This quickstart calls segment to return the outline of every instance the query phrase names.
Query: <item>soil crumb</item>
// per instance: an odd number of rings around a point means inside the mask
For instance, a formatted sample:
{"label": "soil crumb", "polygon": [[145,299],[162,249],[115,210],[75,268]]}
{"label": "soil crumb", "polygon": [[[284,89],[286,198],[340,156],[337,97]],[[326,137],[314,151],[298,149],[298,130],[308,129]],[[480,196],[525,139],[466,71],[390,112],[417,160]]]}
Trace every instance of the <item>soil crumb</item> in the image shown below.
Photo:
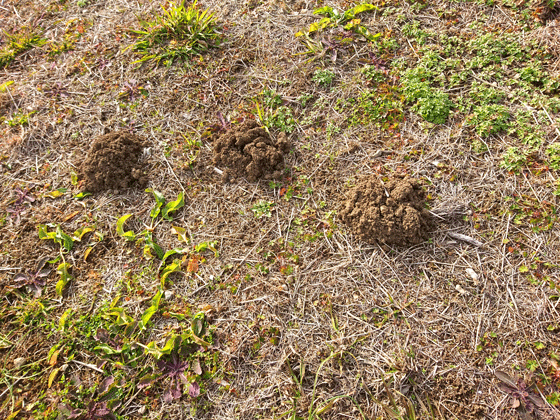
{"label": "soil crumb", "polygon": [[427,196],[417,181],[406,177],[396,177],[383,184],[375,175],[359,180],[356,186],[351,191],[340,212],[341,219],[348,225],[361,240],[372,243],[376,241],[387,244],[401,246],[407,246],[417,244],[427,239],[433,225],[430,213],[423,207]]}
{"label": "soil crumb", "polygon": [[91,192],[98,192],[106,190],[118,190],[133,187],[144,187],[147,182],[147,177],[143,175],[142,166],[139,161],[144,148],[147,144],[145,140],[133,134],[125,132],[112,132],[95,138],[89,152],[83,164],[84,190]]}
{"label": "soil crumb", "polygon": [[276,142],[271,138],[266,130],[253,120],[248,120],[214,140],[214,146],[213,151],[214,155],[213,162],[215,166],[225,167],[223,174],[223,181],[228,182],[235,178],[246,177],[251,183],[261,179],[276,179],[281,178],[284,167],[284,160],[283,155],[289,151],[290,145],[284,132],[280,134]]}

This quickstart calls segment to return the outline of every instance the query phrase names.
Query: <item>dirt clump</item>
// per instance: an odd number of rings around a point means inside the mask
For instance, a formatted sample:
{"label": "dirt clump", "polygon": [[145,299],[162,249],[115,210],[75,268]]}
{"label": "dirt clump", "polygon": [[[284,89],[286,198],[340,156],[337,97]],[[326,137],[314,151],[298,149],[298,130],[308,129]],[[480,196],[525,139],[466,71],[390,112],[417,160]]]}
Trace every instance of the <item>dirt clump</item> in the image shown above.
{"label": "dirt clump", "polygon": [[261,179],[276,179],[281,178],[284,167],[284,159],[283,155],[289,151],[290,145],[284,132],[280,134],[277,141],[273,140],[267,131],[254,120],[247,120],[237,127],[214,139],[213,162],[215,166],[226,168],[223,173],[223,181],[227,182],[235,178],[246,177],[251,183]]}
{"label": "dirt clump", "polygon": [[140,159],[147,142],[139,136],[126,132],[110,132],[95,139],[83,164],[84,190],[91,192],[98,192],[106,190],[119,190],[137,186],[142,187],[147,184],[147,178],[144,174]]}
{"label": "dirt clump", "polygon": [[423,207],[426,200],[426,194],[417,181],[403,176],[397,176],[384,183],[375,176],[370,176],[360,179],[343,203],[343,207],[339,214],[344,223],[348,225],[361,240],[371,243],[376,241],[387,244],[401,246],[407,246],[417,244],[427,239],[433,225],[430,213]]}

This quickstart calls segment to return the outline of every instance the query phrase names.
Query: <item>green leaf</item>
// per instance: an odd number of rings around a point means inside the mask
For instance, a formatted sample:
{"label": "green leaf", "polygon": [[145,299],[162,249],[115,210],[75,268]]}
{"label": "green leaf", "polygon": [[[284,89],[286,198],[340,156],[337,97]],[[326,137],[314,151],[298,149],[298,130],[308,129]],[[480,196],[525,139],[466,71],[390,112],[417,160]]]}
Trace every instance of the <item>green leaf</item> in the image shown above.
{"label": "green leaf", "polygon": [[118,235],[125,238],[126,240],[131,241],[135,240],[136,236],[133,231],[129,230],[131,231],[124,232],[123,228],[125,223],[132,215],[133,214],[127,214],[118,219],[116,226],[117,232]]}
{"label": "green leaf", "polygon": [[77,185],[78,181],[78,177],[75,171],[71,171],[71,182],[73,186]]}
{"label": "green leaf", "polygon": [[161,288],[152,299],[152,303],[150,307],[145,310],[141,317],[141,320],[138,325],[141,332],[143,331],[151,318],[158,311],[160,302],[163,292]]}
{"label": "green leaf", "polygon": [[308,33],[312,33],[323,29],[327,27],[332,24],[331,18],[327,17],[325,17],[320,20],[320,21],[312,23],[309,28]]}
{"label": "green leaf", "polygon": [[58,296],[62,296],[62,294],[63,290],[66,285],[72,278],[72,277],[68,272],[69,268],[70,270],[71,265],[67,263],[61,263],[57,268],[57,272],[60,276],[60,280],[58,281],[56,285],[55,290]]}
{"label": "green leaf", "polygon": [[114,349],[107,344],[106,343],[102,343],[92,349],[95,351],[103,351],[106,355],[110,355],[119,354],[123,351]]}
{"label": "green leaf", "polygon": [[163,250],[158,244],[154,242],[151,232],[147,232],[145,235],[145,240],[144,255],[149,259],[153,258],[151,251],[154,251],[158,259],[162,259],[164,255],[164,251]]}
{"label": "green leaf", "polygon": [[178,196],[177,200],[171,202],[166,205],[165,206],[162,211],[162,215],[163,219],[170,221],[172,220],[171,215],[170,217],[169,213],[174,212],[184,206],[184,193],[180,192]]}
{"label": "green leaf", "polygon": [[58,198],[62,196],[63,194],[67,192],[67,189],[65,188],[57,188],[59,189],[43,194],[47,197],[54,198]]}
{"label": "green leaf", "polygon": [[207,241],[199,244],[195,246],[195,252],[200,253],[205,251],[209,249],[209,250],[213,251],[215,256],[217,257],[218,253],[216,249],[217,241]]}
{"label": "green leaf", "polygon": [[124,326],[134,321],[134,319],[126,313],[125,309],[121,307],[114,307],[112,308],[106,312],[106,315],[110,316],[114,316],[116,318],[114,322],[118,326]]}
{"label": "green leaf", "polygon": [[94,228],[85,226],[80,228],[74,232],[74,240],[79,241],[81,241],[82,238],[86,233],[95,231],[94,230]]}
{"label": "green leaf", "polygon": [[148,343],[145,349],[145,353],[153,355],[157,359],[161,359],[161,356],[171,354],[171,353],[175,347],[175,338],[181,338],[174,335],[166,341],[166,343],[162,349],[158,348],[154,341]]}
{"label": "green leaf", "polygon": [[179,242],[180,241],[182,241],[188,244],[189,242],[190,244],[190,239],[187,235],[186,229],[181,227],[176,226],[172,226],[172,232],[176,234],[177,234]]}
{"label": "green leaf", "polygon": [[313,14],[324,15],[331,17],[334,16],[333,9],[332,7],[328,6],[323,6],[325,7],[318,8],[314,10]]}
{"label": "green leaf", "polygon": [[161,259],[163,264],[168,257],[169,257],[173,255],[180,254],[185,254],[191,251],[187,248],[175,248],[166,252],[165,253]]}
{"label": "green leaf", "polygon": [[344,13],[344,18],[345,22],[347,20],[354,19],[356,15],[366,11],[377,10],[379,9],[374,5],[365,3],[366,4],[361,4],[354,7],[348,10]]}
{"label": "green leaf", "polygon": [[144,190],[149,193],[152,193],[156,201],[156,204],[150,213],[150,218],[155,219],[160,213],[161,209],[165,204],[165,199],[163,195],[159,192],[150,188]]}
{"label": "green leaf", "polygon": [[200,312],[196,314],[191,323],[191,326],[193,334],[199,338],[203,338],[205,331],[204,324],[205,316],[203,312]]}
{"label": "green leaf", "polygon": [[43,240],[48,239],[55,239],[56,233],[54,232],[48,232],[48,228],[47,225],[38,225],[38,233],[39,239]]}
{"label": "green leaf", "polygon": [[173,263],[166,266],[161,273],[160,278],[161,285],[162,289],[165,285],[165,282],[167,278],[171,273],[180,271],[181,264],[179,260],[175,260]]}
{"label": "green leaf", "polygon": [[90,196],[93,194],[86,192],[80,192],[74,196],[75,199],[79,201],[83,199],[88,196]]}
{"label": "green leaf", "polygon": [[57,226],[55,238],[55,242],[62,246],[67,252],[70,252],[73,246],[74,241],[72,239],[69,235],[65,234],[60,227],[61,226]]}

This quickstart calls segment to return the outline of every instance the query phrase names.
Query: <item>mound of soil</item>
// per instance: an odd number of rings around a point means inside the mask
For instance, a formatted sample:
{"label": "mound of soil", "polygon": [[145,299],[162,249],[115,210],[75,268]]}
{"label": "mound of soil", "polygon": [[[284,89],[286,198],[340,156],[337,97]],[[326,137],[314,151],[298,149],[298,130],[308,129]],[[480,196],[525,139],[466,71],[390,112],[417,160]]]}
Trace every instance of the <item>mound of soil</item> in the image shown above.
{"label": "mound of soil", "polygon": [[83,164],[84,190],[91,192],[97,192],[107,190],[115,190],[124,189],[136,186],[141,187],[145,186],[148,178],[143,174],[142,166],[139,161],[144,148],[147,144],[145,140],[133,134],[125,132],[112,132],[95,138],[89,152]]}
{"label": "mound of soil", "polygon": [[214,165],[224,167],[223,179],[225,183],[233,178],[246,177],[251,183],[260,179],[277,179],[281,177],[284,166],[284,160],[283,155],[289,151],[290,146],[284,133],[279,134],[278,142],[273,141],[266,130],[253,120],[247,120],[235,128],[227,132],[215,140],[213,150],[214,156],[213,161]]}
{"label": "mound of soil", "polygon": [[392,245],[405,246],[417,244],[426,240],[433,225],[430,213],[424,207],[426,196],[418,182],[406,177],[397,177],[383,184],[375,175],[361,179],[352,190],[348,198],[343,204],[343,208],[340,212],[341,219],[350,227],[359,238],[366,242],[371,243],[376,241]]}

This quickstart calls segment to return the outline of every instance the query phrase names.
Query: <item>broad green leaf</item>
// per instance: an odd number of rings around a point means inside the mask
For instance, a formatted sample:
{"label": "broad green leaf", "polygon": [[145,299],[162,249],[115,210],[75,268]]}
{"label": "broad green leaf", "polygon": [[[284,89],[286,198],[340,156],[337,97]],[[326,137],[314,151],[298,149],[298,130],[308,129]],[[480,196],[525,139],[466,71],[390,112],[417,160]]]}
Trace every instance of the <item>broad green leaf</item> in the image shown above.
{"label": "broad green leaf", "polygon": [[180,261],[176,260],[171,264],[167,265],[163,270],[160,276],[161,287],[163,288],[165,286],[165,282],[167,278],[171,273],[180,271],[181,265]]}
{"label": "broad green leaf", "polygon": [[165,204],[165,199],[163,195],[159,192],[150,188],[144,190],[149,193],[152,193],[156,201],[156,205],[153,208],[150,213],[150,218],[155,219],[160,213],[161,209]]}
{"label": "broad green leaf", "polygon": [[361,19],[352,19],[351,21],[347,23],[344,27],[345,30],[351,30],[359,26],[361,22]]}
{"label": "broad green leaf", "polygon": [[67,192],[67,189],[65,188],[59,188],[59,189],[43,194],[47,197],[54,198],[58,198],[62,196],[63,194]]}
{"label": "broad green leaf", "polygon": [[129,323],[134,321],[134,319],[126,313],[125,309],[121,307],[115,307],[105,313],[109,316],[113,316],[116,318],[114,322],[119,326],[123,326],[129,324]]}
{"label": "broad green leaf", "polygon": [[203,337],[205,330],[204,326],[205,314],[202,312],[200,312],[196,314],[191,323],[191,326],[193,334],[198,337],[201,338]]}
{"label": "broad green leaf", "polygon": [[309,28],[308,32],[311,33],[321,30],[325,28],[331,24],[331,18],[327,17],[325,17],[320,20],[320,21],[312,23]]}
{"label": "broad green leaf", "polygon": [[158,348],[154,341],[148,343],[145,349],[145,352],[152,355],[158,359],[162,356],[171,353],[175,347],[175,340],[178,336],[173,336],[167,340],[163,348]]}
{"label": "broad green leaf", "polygon": [[163,250],[158,244],[153,241],[152,233],[148,231],[145,235],[145,240],[144,255],[149,259],[153,258],[151,251],[155,252],[158,259],[162,259],[164,255],[164,251]]}
{"label": "broad green leaf", "polygon": [[190,243],[190,239],[186,231],[186,229],[178,226],[172,226],[172,232],[176,234],[177,234],[179,242],[180,241],[182,241],[186,243]]}
{"label": "broad green leaf", "polygon": [[368,29],[361,25],[360,25],[353,28],[355,32],[356,32],[363,36],[369,41],[373,41],[381,36],[381,32],[374,35],[371,34]]}
{"label": "broad green leaf", "polygon": [[146,309],[142,315],[141,320],[139,323],[139,327],[140,331],[143,331],[146,327],[147,324],[153,315],[158,311],[158,307],[154,307],[153,305]]}
{"label": "broad green leaf", "polygon": [[47,225],[38,225],[38,233],[39,239],[43,240],[48,239],[55,239],[56,233],[54,232],[48,232],[48,228]]}
{"label": "broad green leaf", "polygon": [[107,355],[120,354],[122,350],[118,350],[114,349],[107,344],[106,343],[102,343],[92,349],[95,351],[102,351]]}
{"label": "broad green leaf", "polygon": [[177,200],[170,202],[166,205],[165,206],[162,211],[162,215],[163,219],[170,221],[172,220],[172,218],[169,214],[176,211],[184,206],[184,193],[180,192],[178,196]]}
{"label": "broad green leaf", "polygon": [[74,240],[79,241],[81,241],[82,237],[87,233],[89,232],[93,232],[94,228],[85,226],[80,228],[74,232]]}
{"label": "broad green leaf", "polygon": [[333,8],[329,6],[323,6],[325,7],[318,8],[314,10],[313,14],[324,15],[331,17],[334,15],[333,10]]}
{"label": "broad green leaf", "polygon": [[[126,325],[126,326],[123,333],[126,337],[131,337],[134,332],[135,331],[138,324],[139,323],[135,320],[134,320],[130,322]],[[127,345],[123,346],[123,351],[125,350],[125,346],[128,346],[128,343]],[[130,347],[127,347],[127,348],[128,349]]]}
{"label": "broad green leaf", "polygon": [[158,311],[159,307],[160,300],[163,293],[160,289],[152,299],[152,305],[144,311],[141,317],[141,322],[140,320],[139,327],[140,331],[143,331],[146,327],[147,324],[153,315]]}
{"label": "broad green leaf", "polygon": [[378,9],[375,5],[365,3],[367,4],[361,4],[354,7],[348,10],[344,13],[344,21],[348,20],[353,19],[356,15],[366,11],[376,10]]}
{"label": "broad green leaf", "polygon": [[55,290],[58,296],[62,296],[62,294],[63,290],[66,285],[72,278],[72,277],[68,272],[69,268],[70,270],[71,265],[67,263],[61,263],[57,268],[57,272],[60,276],[60,280],[58,281],[56,285]]}
{"label": "broad green leaf", "polygon": [[62,247],[68,252],[70,252],[73,246],[74,242],[72,238],[68,235],[63,232],[60,226],[57,226],[55,238],[55,242],[59,244]]}
{"label": "broad green leaf", "polygon": [[125,223],[132,215],[133,214],[126,214],[117,220],[116,228],[117,230],[117,234],[122,237],[129,241],[132,241],[136,239],[136,236],[132,230],[125,232],[123,228]]}
{"label": "broad green leaf", "polygon": [[208,242],[203,242],[195,246],[195,252],[200,253],[209,250],[213,251],[215,256],[217,257],[218,253],[216,249],[217,241],[206,241]]}
{"label": "broad green leaf", "polygon": [[161,259],[162,259],[162,263],[169,257],[173,255],[180,254],[185,254],[191,251],[187,248],[175,248],[171,250],[170,250],[165,253]]}

